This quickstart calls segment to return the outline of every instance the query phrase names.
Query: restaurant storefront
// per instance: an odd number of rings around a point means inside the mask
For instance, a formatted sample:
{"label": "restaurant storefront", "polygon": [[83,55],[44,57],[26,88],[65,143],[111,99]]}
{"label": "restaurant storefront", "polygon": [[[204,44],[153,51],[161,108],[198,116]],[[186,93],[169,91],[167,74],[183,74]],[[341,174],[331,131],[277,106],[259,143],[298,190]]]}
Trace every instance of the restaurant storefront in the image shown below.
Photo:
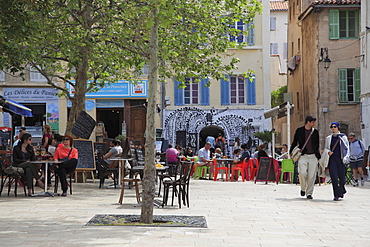
{"label": "restaurant storefront", "polygon": [[[123,80],[120,80],[116,83],[110,84],[96,92],[86,94],[86,111],[95,119],[98,124],[104,125],[107,138],[114,138],[118,135],[122,134],[144,143],[144,136],[146,125],[146,109],[145,105],[148,95],[148,85],[147,80],[141,80],[141,83],[135,84],[131,82]],[[68,88],[72,96],[74,88],[68,86]],[[66,107],[71,108],[71,102],[69,100]]]}
{"label": "restaurant storefront", "polygon": [[[2,87],[2,94],[4,98],[16,101],[33,110],[32,111],[33,117],[26,118],[24,125],[27,126],[41,126],[45,124],[49,124],[55,132],[59,132],[59,111],[60,113],[59,99],[56,93],[59,91],[53,88],[19,87]],[[2,126],[14,127],[22,125],[21,116],[15,114],[12,119],[9,113],[3,113],[2,116]]]}

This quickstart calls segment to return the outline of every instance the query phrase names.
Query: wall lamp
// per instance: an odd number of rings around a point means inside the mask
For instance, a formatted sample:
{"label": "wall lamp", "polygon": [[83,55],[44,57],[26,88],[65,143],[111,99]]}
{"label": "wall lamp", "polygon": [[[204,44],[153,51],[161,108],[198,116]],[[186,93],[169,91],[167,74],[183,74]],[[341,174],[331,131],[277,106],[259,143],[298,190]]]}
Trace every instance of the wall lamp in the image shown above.
{"label": "wall lamp", "polygon": [[328,56],[328,49],[327,47],[325,48],[321,48],[320,56],[319,61],[324,63],[324,67],[326,71],[329,67],[330,67],[331,61]]}

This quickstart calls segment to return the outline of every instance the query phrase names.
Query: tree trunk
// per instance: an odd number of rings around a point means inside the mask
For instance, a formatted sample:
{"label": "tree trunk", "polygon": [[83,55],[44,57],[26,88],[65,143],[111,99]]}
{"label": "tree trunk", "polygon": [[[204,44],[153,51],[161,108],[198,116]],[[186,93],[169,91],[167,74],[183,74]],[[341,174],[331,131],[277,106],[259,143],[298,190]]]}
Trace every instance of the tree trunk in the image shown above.
{"label": "tree trunk", "polygon": [[154,19],[154,23],[150,31],[149,71],[148,84],[149,91],[146,121],[147,121],[146,130],[145,157],[145,163],[143,183],[143,200],[142,205],[140,223],[153,224],[153,205],[155,193],[155,178],[156,174],[155,159],[155,149],[156,151],[155,142],[156,135],[155,126],[155,115],[156,95],[158,79],[158,23],[157,16],[158,10],[153,8],[152,12],[152,16]]}
{"label": "tree trunk", "polygon": [[87,74],[89,66],[88,61],[89,48],[86,46],[82,46],[84,47],[80,47],[81,60],[81,64],[76,68],[77,72],[76,82],[74,88],[75,90],[74,97],[70,99],[72,103],[71,111],[69,115],[65,134],[71,134],[72,128],[80,113],[80,112],[85,110],[85,97],[87,85],[88,76]]}

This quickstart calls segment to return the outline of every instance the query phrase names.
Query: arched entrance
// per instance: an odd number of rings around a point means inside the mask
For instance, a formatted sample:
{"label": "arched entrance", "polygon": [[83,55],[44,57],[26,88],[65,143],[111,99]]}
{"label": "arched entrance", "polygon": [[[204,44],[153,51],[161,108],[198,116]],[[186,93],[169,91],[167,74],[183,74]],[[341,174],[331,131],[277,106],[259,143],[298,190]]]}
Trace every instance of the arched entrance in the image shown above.
{"label": "arched entrance", "polygon": [[204,127],[200,132],[199,137],[199,144],[201,149],[204,146],[207,136],[212,136],[216,139],[217,138],[219,133],[221,133],[224,138],[225,136],[225,134],[223,129],[217,126],[206,126],[208,127]]}

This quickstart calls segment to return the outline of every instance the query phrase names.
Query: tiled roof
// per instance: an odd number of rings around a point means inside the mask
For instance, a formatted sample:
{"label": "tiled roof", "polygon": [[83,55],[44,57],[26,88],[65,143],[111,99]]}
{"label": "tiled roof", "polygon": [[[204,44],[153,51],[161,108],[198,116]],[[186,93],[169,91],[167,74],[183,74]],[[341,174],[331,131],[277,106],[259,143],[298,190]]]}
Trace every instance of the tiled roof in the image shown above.
{"label": "tiled roof", "polygon": [[270,1],[270,11],[288,11],[288,1],[281,0],[279,1]]}
{"label": "tiled roof", "polygon": [[[314,1],[299,15],[298,20],[302,20],[305,16],[311,12],[312,8],[317,7],[330,7],[331,4],[335,9],[335,5],[355,5],[356,7],[361,4],[361,0],[317,0],[315,1]],[[364,0],[367,1],[369,0]]]}
{"label": "tiled roof", "polygon": [[345,5],[356,4],[360,4],[361,2],[361,0],[316,0],[318,1],[313,1],[312,5],[324,4],[327,5]]}

